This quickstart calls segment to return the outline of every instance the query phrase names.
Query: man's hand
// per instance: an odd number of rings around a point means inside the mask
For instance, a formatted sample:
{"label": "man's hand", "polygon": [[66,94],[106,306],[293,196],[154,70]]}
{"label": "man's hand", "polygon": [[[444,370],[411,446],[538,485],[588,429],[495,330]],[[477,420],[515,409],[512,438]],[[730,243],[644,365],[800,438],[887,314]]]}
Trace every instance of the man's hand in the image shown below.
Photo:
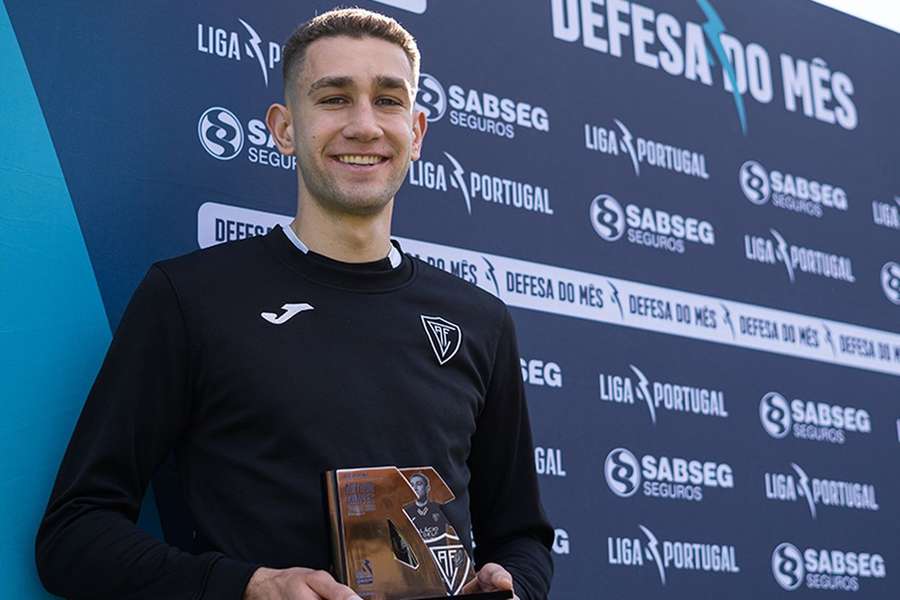
{"label": "man's hand", "polygon": [[470,593],[487,592],[508,590],[513,591],[513,600],[519,600],[514,591],[512,576],[501,565],[494,563],[486,563],[478,572],[475,578],[463,587],[462,594]]}
{"label": "man's hand", "polygon": [[261,567],[255,571],[246,588],[242,600],[361,600],[352,589],[335,581],[331,574],[325,571],[319,571],[298,567],[281,570]]}

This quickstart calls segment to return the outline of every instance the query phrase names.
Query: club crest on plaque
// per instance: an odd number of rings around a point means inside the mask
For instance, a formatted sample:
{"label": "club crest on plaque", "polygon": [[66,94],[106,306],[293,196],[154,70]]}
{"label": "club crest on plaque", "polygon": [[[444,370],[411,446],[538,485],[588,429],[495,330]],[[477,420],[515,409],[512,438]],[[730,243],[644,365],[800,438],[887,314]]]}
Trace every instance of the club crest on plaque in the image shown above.
{"label": "club crest on plaque", "polygon": [[330,471],[325,474],[326,493],[334,559],[333,571],[337,580],[349,586],[364,600],[428,600],[460,595],[469,599],[512,598],[511,592],[461,594],[464,586],[475,578],[475,567],[471,557],[441,507],[455,499],[454,494],[433,467],[408,468],[377,467]]}

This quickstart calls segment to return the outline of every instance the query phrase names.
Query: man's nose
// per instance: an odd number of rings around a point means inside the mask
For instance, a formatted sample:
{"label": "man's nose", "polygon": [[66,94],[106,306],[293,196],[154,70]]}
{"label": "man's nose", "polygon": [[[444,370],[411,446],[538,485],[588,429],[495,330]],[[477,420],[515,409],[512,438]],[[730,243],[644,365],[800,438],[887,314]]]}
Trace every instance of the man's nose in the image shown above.
{"label": "man's nose", "polygon": [[383,135],[383,130],[378,121],[378,116],[372,103],[368,101],[360,101],[355,104],[351,112],[350,120],[346,125],[343,132],[346,137],[362,141],[370,141],[378,138]]}

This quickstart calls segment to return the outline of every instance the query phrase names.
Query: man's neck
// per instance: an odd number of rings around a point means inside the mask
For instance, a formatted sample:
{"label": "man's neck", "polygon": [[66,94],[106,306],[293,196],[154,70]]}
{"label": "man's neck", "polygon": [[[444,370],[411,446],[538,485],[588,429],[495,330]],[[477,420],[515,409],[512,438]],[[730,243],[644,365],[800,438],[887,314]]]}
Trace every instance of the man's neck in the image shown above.
{"label": "man's neck", "polygon": [[290,225],[298,237],[311,251],[341,262],[354,263],[372,262],[386,258],[391,250],[390,237],[390,225],[393,201],[380,213],[371,215],[337,214],[325,212],[318,206],[304,206],[301,202],[297,215]]}

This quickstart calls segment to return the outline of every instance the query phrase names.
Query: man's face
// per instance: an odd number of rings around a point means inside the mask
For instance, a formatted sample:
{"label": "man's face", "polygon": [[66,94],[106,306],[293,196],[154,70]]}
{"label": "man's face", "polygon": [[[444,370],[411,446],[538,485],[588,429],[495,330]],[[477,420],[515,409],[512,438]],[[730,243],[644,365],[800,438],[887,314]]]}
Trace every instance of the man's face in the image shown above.
{"label": "man's face", "polygon": [[301,198],[310,198],[328,210],[341,213],[364,214],[378,213],[390,203],[405,177],[411,160],[418,159],[426,122],[423,114],[413,111],[415,94],[412,69],[405,53],[399,46],[380,39],[368,37],[357,39],[342,36],[316,40],[307,47],[304,63],[289,95],[294,151],[298,160]]}
{"label": "man's face", "polygon": [[428,490],[428,485],[425,480],[419,477],[414,477],[411,482],[414,490],[419,501],[427,500]]}

